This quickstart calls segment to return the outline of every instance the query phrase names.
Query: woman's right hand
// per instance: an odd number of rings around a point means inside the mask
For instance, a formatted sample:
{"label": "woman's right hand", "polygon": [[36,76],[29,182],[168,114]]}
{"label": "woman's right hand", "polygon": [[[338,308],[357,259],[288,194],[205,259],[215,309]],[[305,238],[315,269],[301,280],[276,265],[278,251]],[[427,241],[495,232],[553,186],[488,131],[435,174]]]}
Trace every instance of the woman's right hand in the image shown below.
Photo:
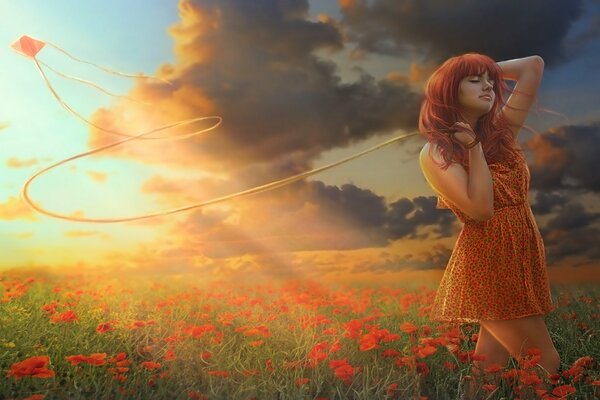
{"label": "woman's right hand", "polygon": [[466,145],[473,142],[475,140],[477,140],[476,134],[468,123],[462,122],[456,122],[450,129],[456,131],[451,134],[451,138],[452,137],[463,145]]}

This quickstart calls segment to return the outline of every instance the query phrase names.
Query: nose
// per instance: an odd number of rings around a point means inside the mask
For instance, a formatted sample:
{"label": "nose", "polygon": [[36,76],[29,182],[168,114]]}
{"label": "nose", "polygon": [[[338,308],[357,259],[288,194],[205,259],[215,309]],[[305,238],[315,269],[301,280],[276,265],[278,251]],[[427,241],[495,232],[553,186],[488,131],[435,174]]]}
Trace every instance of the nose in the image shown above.
{"label": "nose", "polygon": [[488,91],[492,89],[493,85],[490,82],[486,81],[485,80],[484,91]]}

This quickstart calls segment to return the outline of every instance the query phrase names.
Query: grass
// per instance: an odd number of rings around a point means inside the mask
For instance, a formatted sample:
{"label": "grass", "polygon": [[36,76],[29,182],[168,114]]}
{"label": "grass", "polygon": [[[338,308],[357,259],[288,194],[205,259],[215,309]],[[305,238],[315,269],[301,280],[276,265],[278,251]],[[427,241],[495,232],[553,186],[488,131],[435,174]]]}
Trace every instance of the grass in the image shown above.
{"label": "grass", "polygon": [[[470,376],[478,324],[449,325],[436,323],[427,318],[436,287],[416,286],[377,287],[325,287],[315,282],[299,281],[245,285],[219,281],[199,283],[201,278],[179,276],[152,278],[119,279],[98,275],[24,275],[0,273],[0,399],[393,399],[456,399]],[[482,385],[479,393],[491,394],[490,398],[589,399],[600,397],[599,344],[598,335],[600,290],[592,286],[552,287],[552,298],[559,308],[545,319],[561,358],[561,374],[553,377],[553,390],[546,392],[537,387],[534,372],[513,360],[509,367],[496,373],[502,377],[500,386]]]}

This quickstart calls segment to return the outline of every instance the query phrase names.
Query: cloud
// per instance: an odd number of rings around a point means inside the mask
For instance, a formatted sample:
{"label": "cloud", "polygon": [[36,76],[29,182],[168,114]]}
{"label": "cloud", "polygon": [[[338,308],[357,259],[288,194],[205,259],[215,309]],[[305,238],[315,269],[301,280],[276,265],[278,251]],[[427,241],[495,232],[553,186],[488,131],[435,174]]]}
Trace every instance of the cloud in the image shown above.
{"label": "cloud", "polygon": [[600,252],[597,244],[600,237],[600,229],[596,226],[596,222],[600,219],[600,213],[593,213],[586,211],[582,205],[578,203],[570,203],[558,209],[555,215],[540,229],[544,241],[548,265],[556,264],[568,257],[577,257],[591,261],[600,260]]}
{"label": "cloud", "polygon": [[[100,232],[94,231],[75,230],[64,232],[64,236],[71,238],[76,238],[85,237],[96,236],[100,235]],[[107,238],[107,235],[103,234],[103,238]]]}
{"label": "cloud", "polygon": [[[314,52],[322,48],[341,49],[343,44],[341,34],[332,19],[308,20],[308,1],[274,1],[250,2],[243,0],[202,1],[182,0],[179,4],[181,21],[169,30],[175,42],[175,63],[161,66],[157,74],[171,81],[172,85],[142,81],[132,91],[131,96],[154,105],[146,110],[137,104],[116,103],[112,107],[98,110],[93,117],[94,123],[112,129],[139,132],[176,120],[200,116],[221,115],[224,122],[215,131],[189,140],[161,143],[156,147],[149,141],[129,143],[110,152],[150,163],[160,163],[178,166],[191,165],[212,173],[227,173],[232,180],[254,165],[266,167],[268,174],[257,177],[284,177],[292,169],[305,169],[325,151],[359,142],[374,135],[400,129],[411,130],[416,128],[420,97],[409,86],[375,78],[363,73],[358,81],[343,84],[337,74],[336,65],[317,57]],[[113,140],[111,136],[93,129],[89,145],[96,146]],[[294,165],[278,170],[285,160],[294,160]],[[186,126],[188,132],[195,127]]]}
{"label": "cloud", "polygon": [[411,62],[407,73],[403,73],[398,71],[393,71],[387,74],[387,79],[391,82],[402,84],[409,84],[407,85],[422,87],[431,74],[439,67],[435,64],[419,64],[415,62]]}
{"label": "cloud", "polygon": [[88,170],[90,171],[87,171],[88,176],[94,181],[97,182],[105,182],[107,179],[107,174],[105,173],[92,170]]}
{"label": "cloud", "polygon": [[567,201],[567,197],[559,193],[550,192],[542,191],[538,191],[536,195],[535,202],[531,207],[534,214],[537,215],[543,215],[548,214],[552,211],[554,207],[564,205]]}
{"label": "cloud", "polygon": [[[573,23],[577,21],[584,12],[584,0],[566,2],[559,0],[521,2],[517,0],[506,1],[500,0],[483,1],[465,0],[458,3],[439,0],[409,1],[398,2],[394,0],[355,0],[341,2],[342,26],[346,27],[350,39],[358,43],[358,47],[368,52],[409,57],[419,56],[439,62],[451,56],[468,52],[478,52],[486,54],[497,60],[511,59],[536,54],[542,56],[549,67],[566,61],[565,39]],[[575,53],[569,50],[569,57]]]}
{"label": "cloud", "polygon": [[[313,164],[326,150],[348,146],[376,135],[398,130],[416,129],[420,97],[409,85],[422,78],[424,67],[414,65],[405,82],[389,79],[378,80],[364,71],[355,82],[342,83],[335,64],[317,57],[317,50],[337,51],[343,48],[343,38],[337,21],[325,16],[309,21],[308,2],[303,0],[250,2],[243,0],[198,1],[182,0],[179,4],[181,21],[168,30],[174,41],[175,62],[161,66],[156,74],[173,84],[140,80],[129,95],[153,106],[145,109],[142,104],[119,101],[110,107],[97,110],[92,119],[95,124],[133,135],[176,120],[211,115],[223,116],[223,122],[216,130],[187,140],[175,141],[134,141],[112,150],[110,154],[198,173],[198,179],[173,179],[167,175],[155,176],[143,184],[141,192],[157,196],[161,202],[181,205],[190,200],[198,202],[260,185],[315,168]],[[276,191],[230,201],[217,208],[208,207],[189,214],[169,232],[182,250],[192,247],[196,253],[217,261],[232,257],[261,256],[287,251],[344,250],[386,245],[402,235],[410,235],[437,217],[443,222],[440,234],[448,236],[450,231],[448,215],[431,206],[432,201],[415,205],[417,219],[391,212],[383,197],[352,185],[338,187],[302,181]],[[214,121],[201,123],[162,132],[158,136],[173,136],[208,126]],[[97,130],[91,130],[90,146],[95,147],[115,140],[111,136]],[[402,231],[401,224],[412,224]]]}
{"label": "cloud", "polygon": [[531,188],[542,190],[567,189],[573,190],[578,189],[597,193],[600,192],[600,174],[596,173],[597,155],[597,150],[600,146],[600,121],[585,125],[564,126],[552,129],[542,135],[536,134],[524,144],[534,153],[534,160],[530,167],[531,175]]}
{"label": "cloud", "polygon": [[437,243],[431,246],[431,250],[421,252],[417,254],[410,253],[406,255],[392,254],[386,251],[382,253],[380,257],[374,258],[370,261],[353,268],[352,272],[370,272],[377,273],[394,272],[407,269],[423,270],[438,269],[444,269],[447,264],[453,250],[441,244]]}
{"label": "cloud", "polygon": [[544,241],[546,249],[547,264],[552,265],[557,264],[565,259],[569,257],[577,257],[581,259],[585,259],[587,264],[600,260],[600,251],[597,245],[600,234],[600,230],[594,227],[586,227],[573,232],[569,232],[561,230],[546,231],[544,235]]}
{"label": "cloud", "polygon": [[316,181],[297,184],[279,189],[275,192],[252,196],[226,209],[202,209],[190,214],[183,220],[172,227],[169,234],[181,241],[181,247],[193,247],[200,253],[212,258],[225,258],[237,256],[305,251],[349,250],[386,246],[395,240],[416,238],[420,239],[449,237],[454,234],[456,218],[448,211],[435,209],[435,197],[418,197],[411,200],[404,198],[388,205],[384,198],[368,190],[349,184],[339,187]]}
{"label": "cloud", "polygon": [[587,227],[600,218],[600,213],[590,213],[584,210],[583,205],[576,203],[572,204],[569,204],[561,208],[558,214],[548,221],[544,228],[552,230],[555,229],[566,231],[571,231]]}
{"label": "cloud", "polygon": [[566,55],[570,58],[586,51],[592,52],[592,49],[586,47],[600,37],[600,8],[597,2],[595,3],[591,2],[587,2],[586,9],[584,14],[587,18],[584,17],[583,28],[567,39],[565,43]]}
{"label": "cloud", "polygon": [[19,219],[30,220],[37,220],[37,218],[32,210],[17,197],[10,196],[6,202],[0,204],[0,220],[15,220]]}
{"label": "cloud", "polygon": [[453,226],[456,218],[452,212],[436,209],[437,197],[433,196],[425,197],[419,196],[411,200],[404,198],[400,199],[390,205],[389,216],[387,223],[387,229],[390,238],[396,239],[405,238],[418,238],[425,239],[428,235],[421,234],[417,234],[418,228],[426,226],[434,226],[439,234],[437,238],[448,237],[454,235],[454,230]]}
{"label": "cloud", "polygon": [[543,134],[536,134],[523,144],[533,152],[533,161],[530,165],[531,179],[531,189],[538,190],[532,209],[535,215],[547,215],[548,219],[540,228],[546,249],[547,261],[551,266],[574,257],[591,262],[600,258],[600,252],[596,244],[600,238],[597,222],[600,218],[600,213],[587,211],[583,204],[568,200],[590,192],[596,197],[600,191],[600,178],[596,172],[597,150],[600,146],[600,122],[595,122],[585,125],[574,125],[554,128]]}
{"label": "cloud", "polygon": [[39,162],[37,158],[33,158],[28,160],[20,160],[14,157],[10,157],[12,158],[7,159],[5,165],[10,168],[24,168],[29,167],[33,165],[35,165]]}

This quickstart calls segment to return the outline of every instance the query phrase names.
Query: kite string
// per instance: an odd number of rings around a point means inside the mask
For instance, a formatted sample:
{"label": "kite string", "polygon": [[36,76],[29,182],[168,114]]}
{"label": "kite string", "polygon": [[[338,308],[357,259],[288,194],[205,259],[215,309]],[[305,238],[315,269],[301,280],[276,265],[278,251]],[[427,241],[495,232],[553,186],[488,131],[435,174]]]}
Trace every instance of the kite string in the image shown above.
{"label": "kite string", "polygon": [[174,85],[169,81],[162,78],[140,74],[132,74],[120,72],[107,67],[102,66],[92,62],[86,61],[72,55],[61,47],[56,45],[51,42],[45,41],[46,45],[50,46],[66,55],[70,58],[76,61],[90,65],[115,75],[127,77],[136,78],[152,79],[161,81],[170,85]]}
{"label": "kite string", "polygon": [[[123,137],[138,137],[141,135],[134,135],[134,136],[114,130],[102,127],[88,120],[64,102],[60,96],[56,91],[48,79],[39,62],[36,57],[32,57],[34,62],[46,85],[60,105],[64,108],[71,114],[88,125],[89,125],[101,131]],[[154,140],[179,140],[193,136],[206,131],[207,130],[201,130],[192,132],[186,135],[180,135],[176,137],[171,137],[167,136],[163,137],[141,137],[141,139]],[[153,132],[166,129],[166,126],[161,128],[158,128],[152,131]],[[179,125],[179,123],[169,124],[169,127],[175,127]]]}
{"label": "kite string", "polygon": [[[187,206],[130,217],[118,218],[88,218],[64,215],[47,210],[35,204],[29,196],[29,185],[40,175],[70,161],[114,147],[136,139],[154,139],[173,140],[185,138],[214,129],[221,124],[222,118],[218,116],[200,117],[168,124],[137,135],[131,135],[113,130],[107,129],[97,125],[83,117],[63,101],[48,79],[41,65],[43,65],[64,78],[72,79],[96,88],[108,94],[114,95],[94,83],[58,72],[33,56],[32,58],[46,85],[60,105],[75,117],[98,130],[126,137],[125,139],[81,153],[55,163],[32,175],[24,184],[20,195],[28,205],[42,214],[52,217],[77,222],[107,223],[114,222],[124,222],[144,219],[172,214],[221,202],[238,197],[265,192],[294,182],[352,160],[392,143],[418,134],[418,131],[393,138],[363,151],[324,166],[289,177],[252,188]],[[181,135],[174,137],[157,137],[145,138],[146,135],[166,129],[206,119],[217,119],[217,123],[208,128],[185,135]],[[60,47],[48,42],[45,43],[60,51],[76,61],[92,65],[107,72],[128,77],[139,77],[141,76],[122,73],[80,59],[71,55]],[[159,78],[155,78],[164,82],[171,83]]]}
{"label": "kite string", "polygon": [[269,191],[294,182],[355,159],[397,141],[411,137],[420,134],[416,131],[404,135],[395,137],[385,142],[381,143],[363,151],[324,166],[308,171],[286,178],[249,189],[187,206],[160,211],[137,216],[121,218],[109,218],[97,219],[77,217],[73,217],[51,212],[33,204],[28,195],[28,186],[36,177],[64,163],[126,142],[138,138],[136,137],[131,137],[115,143],[83,153],[77,155],[61,161],[50,166],[32,176],[25,184],[22,191],[22,196],[27,203],[37,211],[48,216],[54,217],[71,221],[80,222],[108,223],[117,222],[124,222],[138,220],[167,215],[192,209],[223,202],[230,199]]}
{"label": "kite string", "polygon": [[[265,192],[291,183],[355,159],[397,141],[418,135],[418,130],[391,139],[343,159],[315,169],[249,189],[187,206],[131,217],[98,219],[73,217],[48,211],[34,204],[29,197],[28,192],[29,184],[38,176],[62,164],[127,142],[136,139],[173,140],[185,138],[214,129],[222,122],[222,117],[216,116],[195,118],[166,125],[134,136],[101,127],[84,118],[63,101],[52,86],[40,65],[40,63],[64,78],[72,79],[91,86],[112,96],[121,97],[136,101],[126,96],[115,95],[93,83],[79,78],[60,73],[32,56],[37,68],[49,89],[57,101],[71,114],[92,127],[105,132],[126,137],[126,139],[113,143],[79,154],[58,162],[38,172],[28,179],[24,185],[21,194],[26,203],[37,211],[48,216],[78,222],[92,222],[96,223],[123,222],[162,216],[214,204],[238,197]],[[205,119],[218,119],[217,123],[206,129],[174,137],[144,137],[151,133]],[[166,79],[139,74],[135,75],[119,72],[103,66],[77,58],[58,46],[50,42],[45,43],[66,55],[73,60],[93,66],[109,73],[125,77],[155,79],[173,86],[173,84]],[[565,115],[544,109],[540,110],[561,116],[569,120]]]}
{"label": "kite string", "polygon": [[151,103],[141,101],[131,97],[127,96],[119,95],[111,92],[101,86],[94,83],[88,80],[87,80],[60,72],[53,68],[49,65],[40,60],[37,60],[39,63],[56,74],[64,78],[76,81],[92,87],[104,93],[113,97],[122,98],[141,104],[147,105],[151,105]]}

